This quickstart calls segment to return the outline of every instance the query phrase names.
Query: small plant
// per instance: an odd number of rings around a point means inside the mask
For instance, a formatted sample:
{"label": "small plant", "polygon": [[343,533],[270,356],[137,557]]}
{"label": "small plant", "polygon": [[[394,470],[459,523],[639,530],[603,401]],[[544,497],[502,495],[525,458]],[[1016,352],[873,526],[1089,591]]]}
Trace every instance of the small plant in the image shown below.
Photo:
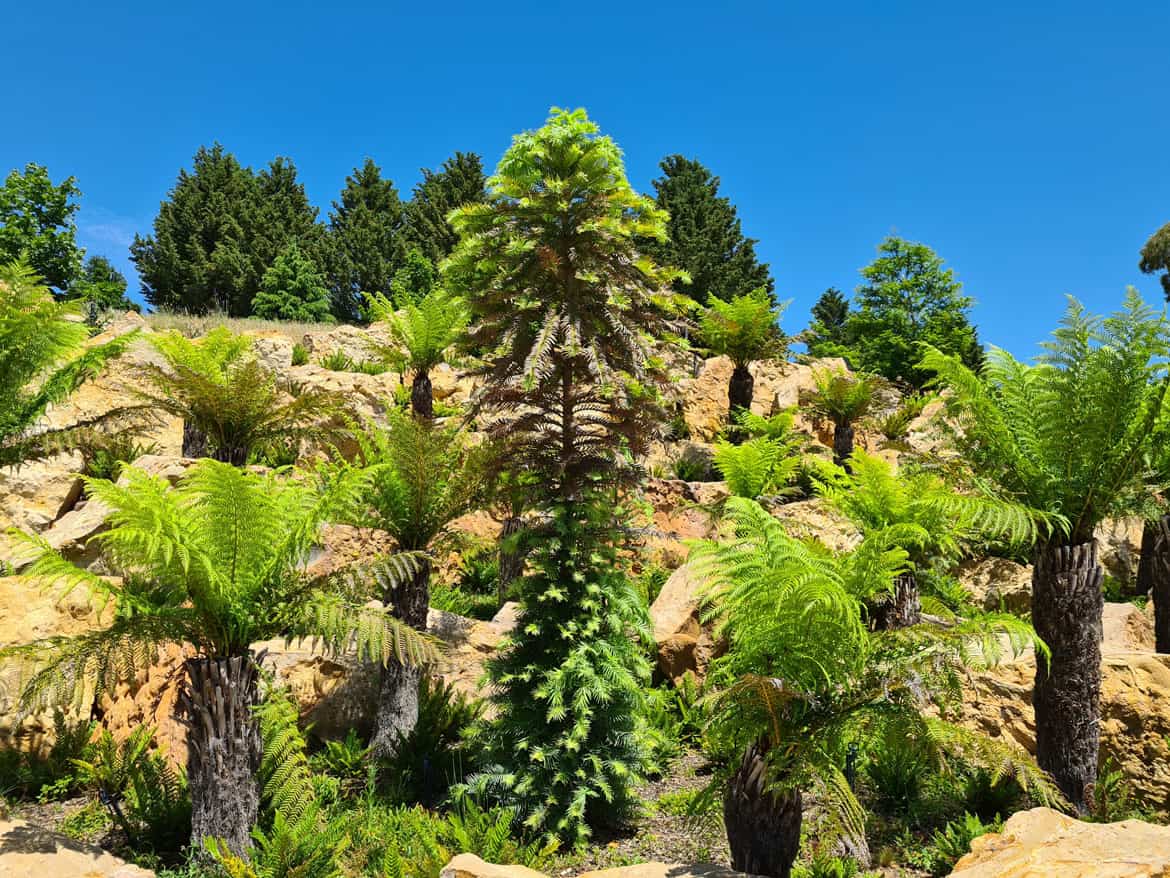
{"label": "small plant", "polygon": [[131,463],[141,457],[158,453],[158,445],[153,442],[138,442],[133,434],[127,431],[118,432],[98,432],[87,438],[79,448],[84,462],[82,474],[90,477],[115,481],[119,478],[124,464]]}
{"label": "small plant", "polygon": [[307,347],[300,342],[295,342],[292,348],[291,357],[291,366],[302,366],[308,364],[310,357],[310,353]]}
{"label": "small plant", "polygon": [[712,460],[710,454],[701,446],[687,445],[671,459],[671,469],[674,478],[688,482],[710,481],[713,476]]}
{"label": "small plant", "polygon": [[660,593],[662,588],[671,575],[671,571],[658,563],[651,563],[643,569],[634,581],[639,592],[645,602],[646,606],[652,605]]}
{"label": "small plant", "polygon": [[984,768],[977,768],[966,773],[962,780],[961,801],[964,812],[971,813],[983,820],[1003,819],[1010,815],[1023,795],[1023,791],[1016,780],[1009,776],[997,776],[992,772]]}
{"label": "small plant", "polygon": [[878,872],[870,872],[862,873],[856,860],[846,857],[838,857],[831,854],[822,847],[817,847],[811,858],[808,862],[795,865],[792,871],[792,878],[867,878],[879,876]]}
{"label": "small plant", "polygon": [[362,788],[366,779],[369,753],[369,748],[354,729],[350,729],[343,741],[326,741],[322,750],[313,755],[310,761],[314,771],[327,774],[337,779],[339,783],[338,794],[342,797],[349,797],[357,794]]}
{"label": "small plant", "polygon": [[55,711],[54,716],[54,743],[44,755],[12,749],[0,750],[0,796],[16,799],[37,799],[43,802],[64,799],[78,791],[82,785],[75,763],[79,759],[86,758],[92,751],[92,738],[97,724],[91,721],[71,723],[61,711]]}
{"label": "small plant", "polygon": [[352,371],[369,375],[378,375],[386,373],[389,368],[387,364],[375,359],[363,359],[354,363]]}
{"label": "small plant", "polygon": [[904,397],[896,408],[891,412],[876,420],[876,426],[886,439],[891,442],[898,442],[908,437],[910,424],[922,414],[928,404],[936,398],[932,394],[912,393]]}
{"label": "small plant", "polygon": [[1088,795],[1088,812],[1087,819],[1092,822],[1107,823],[1138,816],[1140,811],[1135,802],[1131,785],[1123,772],[1112,759],[1107,759],[1099,769],[1097,779],[1090,789]]}
{"label": "small plant", "polygon": [[459,588],[466,593],[479,596],[486,595],[494,596],[498,593],[499,571],[499,558],[497,547],[492,544],[471,545],[461,554],[457,572]]}
{"label": "small plant", "polygon": [[318,360],[319,365],[328,370],[332,371],[349,372],[355,370],[355,365],[353,359],[347,355],[340,349],[335,349]]}
{"label": "small plant", "polygon": [[393,755],[379,762],[380,773],[387,783],[390,800],[407,804],[437,805],[446,799],[451,787],[461,782],[474,767],[474,751],[464,746],[464,733],[482,714],[482,705],[454,689],[450,683],[424,676],[419,687],[419,710],[417,722],[409,734],[399,736]]}
{"label": "small plant", "polygon": [[656,810],[663,814],[679,817],[694,816],[701,813],[711,813],[717,805],[716,798],[704,795],[702,789],[684,789],[663,793],[654,803]]}
{"label": "small plant", "polygon": [[789,454],[788,446],[778,440],[761,437],[748,440],[739,446],[723,440],[717,444],[715,454],[715,465],[727,483],[729,490],[733,496],[754,499],[764,496],[790,496],[797,490],[792,485],[800,466],[800,457]]}
{"label": "small plant", "polygon": [[915,843],[908,849],[906,858],[909,864],[928,871],[932,876],[943,876],[949,874],[956,862],[970,851],[971,843],[974,839],[990,832],[998,832],[1002,827],[1002,821],[996,820],[985,823],[978,817],[966,812],[962,817],[951,821],[935,832],[925,846]]}
{"label": "small plant", "polygon": [[886,807],[904,813],[911,813],[920,802],[924,785],[931,768],[930,764],[919,748],[907,746],[905,738],[896,734],[891,734],[880,740],[870,753],[865,771],[877,797]]}

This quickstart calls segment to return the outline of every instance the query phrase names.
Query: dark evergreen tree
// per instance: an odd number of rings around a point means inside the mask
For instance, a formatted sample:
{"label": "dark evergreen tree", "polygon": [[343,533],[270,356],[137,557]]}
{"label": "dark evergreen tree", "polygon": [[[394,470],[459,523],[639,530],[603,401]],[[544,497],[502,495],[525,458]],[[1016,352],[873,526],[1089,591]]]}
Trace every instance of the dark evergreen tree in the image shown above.
{"label": "dark evergreen tree", "polygon": [[860,271],[866,281],[856,289],[858,310],[848,319],[847,331],[857,348],[857,369],[920,387],[930,378],[929,372],[917,368],[921,343],[930,344],[944,353],[958,355],[965,365],[975,368],[982,362],[983,353],[975,328],[967,318],[973,300],[961,294],[962,284],[955,278],[953,270],[943,267],[943,260],[928,246],[892,236],[880,243],[878,259]]}
{"label": "dark evergreen tree", "polygon": [[139,305],[126,297],[128,283],[125,276],[111,264],[105,256],[92,256],[87,259],[80,276],[70,289],[68,298],[82,300],[98,310],[127,310],[140,311]]}
{"label": "dark evergreen tree", "polygon": [[661,263],[679,267],[689,274],[692,283],[676,282],[676,289],[705,305],[711,297],[727,300],[746,295],[761,287],[772,293],[775,287],[768,265],[759,262],[755,250],[756,241],[743,235],[735,206],[724,196],[719,195],[720,180],[698,161],[673,154],[659,163],[665,175],[653,181],[657,194],[657,206],[669,212],[667,242],[643,241],[643,249]]}
{"label": "dark evergreen tree", "polygon": [[329,290],[313,262],[302,251],[296,243],[289,243],[263,277],[260,290],[253,299],[252,310],[255,315],[266,319],[311,322],[331,321]]}
{"label": "dark evergreen tree", "polygon": [[447,159],[438,171],[422,169],[422,181],[414,188],[412,198],[407,207],[408,232],[412,242],[436,265],[451,253],[459,239],[447,219],[452,210],[466,204],[482,202],[486,199],[486,180],[480,156],[474,153],[457,152]]}
{"label": "dark evergreen tree", "polygon": [[391,281],[406,257],[406,242],[404,234],[404,207],[392,181],[382,177],[380,167],[368,157],[362,166],[348,176],[339,201],[334,201],[329,223],[330,250],[329,271],[333,312],[339,319],[357,319],[362,313],[362,293],[389,295]]}
{"label": "dark evergreen tree", "polygon": [[80,273],[84,251],[77,246],[75,215],[79,205],[73,200],[81,194],[74,177],[70,176],[57,185],[53,183],[46,168],[30,162],[22,172],[13,168],[0,188],[0,264],[24,260],[58,296],[63,294]]}
{"label": "dark evergreen tree", "polygon": [[257,183],[250,169],[240,165],[234,156],[217,143],[210,147],[200,147],[194,157],[192,171],[182,169],[166,200],[161,203],[150,237],[135,236],[130,255],[137,266],[146,300],[156,308],[201,313],[217,309],[236,316],[247,315],[264,270],[251,255],[250,240],[255,213]]}
{"label": "dark evergreen tree", "polygon": [[849,316],[849,302],[843,293],[835,288],[829,288],[821,296],[811,309],[812,319],[804,337],[808,353],[814,357],[844,356],[848,358],[851,353],[848,342],[849,337],[847,324]]}
{"label": "dark evergreen tree", "polygon": [[287,157],[276,157],[257,177],[255,214],[252,219],[250,255],[256,265],[257,273],[261,278],[292,243],[296,243],[300,256],[310,261],[317,270],[323,269],[325,228],[317,222],[318,210],[310,203],[302,183],[298,182],[296,165]]}

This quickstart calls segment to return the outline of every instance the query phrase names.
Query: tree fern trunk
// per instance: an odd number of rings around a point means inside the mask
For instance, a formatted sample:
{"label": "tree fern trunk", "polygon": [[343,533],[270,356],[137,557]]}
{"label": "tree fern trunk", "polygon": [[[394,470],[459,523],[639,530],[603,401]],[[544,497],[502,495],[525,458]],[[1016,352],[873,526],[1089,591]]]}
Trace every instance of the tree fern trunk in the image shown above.
{"label": "tree fern trunk", "polygon": [[833,438],[834,462],[848,472],[852,471],[848,461],[854,449],[854,441],[855,431],[851,423],[844,422],[835,424]]}
{"label": "tree fern trunk", "polygon": [[1038,657],[1033,698],[1036,725],[1037,761],[1053,777],[1064,794],[1081,812],[1085,807],[1086,787],[1096,781],[1099,740],[1099,702],[1103,598],[1101,588],[1104,573],[1098,562],[1096,540],[1069,546],[1041,545],[1036,552],[1032,582],[1032,619],[1035,630],[1052,651],[1049,663]]}
{"label": "tree fern trunk", "polygon": [[509,516],[502,524],[499,540],[498,561],[498,594],[500,606],[504,603],[511,584],[523,574],[525,562],[524,554],[518,546],[509,549],[505,547],[507,541],[516,537],[523,529],[523,519],[519,516]]}
{"label": "tree fern trunk", "polygon": [[739,410],[750,410],[754,394],[754,379],[746,365],[736,365],[733,370],[728,386],[729,418],[732,421]]}
{"label": "tree fern trunk", "polygon": [[433,393],[432,383],[428,371],[420,370],[415,375],[412,381],[411,392],[411,405],[412,411],[416,417],[430,419],[434,418]]}
{"label": "tree fern trunk", "polygon": [[921,598],[915,575],[911,572],[897,577],[892,595],[885,596],[875,602],[871,609],[871,624],[874,630],[890,630],[908,627],[921,623]]}
{"label": "tree fern trunk", "polygon": [[[421,669],[392,664],[383,668],[378,707],[371,744],[374,756],[388,757],[396,752],[400,738],[413,730],[418,718],[418,694],[421,677]],[[429,582],[432,563],[424,558],[414,576],[396,590],[384,596],[386,603],[392,604],[393,614],[421,633],[426,631],[429,606]]]}
{"label": "tree fern trunk", "polygon": [[253,710],[259,701],[257,661],[250,654],[228,658],[193,658],[186,662],[187,686],[181,697],[181,704],[187,718],[189,756],[187,770],[192,803],[192,849],[202,851],[205,838],[220,838],[237,855],[244,856],[250,845],[250,830],[258,818],[260,793],[257,775],[263,753],[259,725]]}
{"label": "tree fern trunk", "polygon": [[189,421],[184,419],[181,451],[183,456],[189,458],[203,458],[208,456],[208,438],[205,432]]}
{"label": "tree fern trunk", "polygon": [[1138,594],[1151,594],[1153,602],[1156,651],[1162,654],[1170,653],[1170,514],[1155,521],[1147,521],[1144,526],[1137,580]]}
{"label": "tree fern trunk", "polygon": [[766,762],[767,742],[762,740],[747,747],[739,768],[732,777],[724,798],[724,819],[734,870],[752,875],[788,878],[799,849],[802,814],[802,798],[799,790],[776,794],[766,790]]}

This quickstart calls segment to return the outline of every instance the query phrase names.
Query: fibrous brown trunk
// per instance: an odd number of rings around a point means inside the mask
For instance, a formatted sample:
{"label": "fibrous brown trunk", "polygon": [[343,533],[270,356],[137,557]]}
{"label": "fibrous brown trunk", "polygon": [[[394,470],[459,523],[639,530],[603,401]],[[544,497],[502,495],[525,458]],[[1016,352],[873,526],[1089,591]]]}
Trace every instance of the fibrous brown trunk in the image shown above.
{"label": "fibrous brown trunk", "polygon": [[735,365],[728,384],[729,418],[733,423],[737,412],[744,410],[750,410],[754,393],[754,379],[746,365]]}
{"label": "fibrous brown trunk", "polygon": [[510,548],[508,544],[517,542],[524,525],[523,518],[519,516],[509,516],[502,524],[499,540],[498,561],[498,596],[500,604],[504,603],[511,584],[523,574],[525,559],[520,547],[513,544]]}
{"label": "fibrous brown trunk", "polygon": [[1037,764],[1050,773],[1068,800],[1084,812],[1087,787],[1096,781],[1099,740],[1099,704],[1103,597],[1101,587],[1104,573],[1098,562],[1096,540],[1072,545],[1042,545],[1036,550],[1032,582],[1032,621],[1037,634],[1052,650],[1049,662],[1038,656],[1033,699],[1036,727]]}
{"label": "fibrous brown trunk", "polygon": [[[391,663],[383,669],[378,705],[371,744],[373,754],[378,757],[388,757],[396,752],[401,738],[412,731],[418,720],[418,698],[421,669]],[[432,562],[424,558],[415,574],[408,581],[384,596],[385,602],[392,605],[394,615],[418,631],[426,632],[429,603],[429,582]]]}
{"label": "fibrous brown trunk", "polygon": [[203,458],[208,456],[208,438],[206,433],[194,424],[185,420],[183,426],[182,444],[181,448],[183,456],[189,458]]}
{"label": "fibrous brown trunk", "polygon": [[433,394],[432,383],[428,372],[420,370],[415,375],[412,381],[411,392],[411,403],[412,411],[416,417],[430,419],[434,418]]}
{"label": "fibrous brown trunk", "polygon": [[834,463],[842,467],[848,472],[852,471],[848,461],[854,449],[854,440],[855,432],[853,426],[849,423],[843,422],[835,424],[833,438]]}
{"label": "fibrous brown trunk", "polygon": [[245,856],[251,844],[250,832],[258,817],[260,800],[258,777],[262,753],[260,729],[254,710],[259,701],[258,680],[259,660],[249,653],[229,658],[193,658],[186,661],[187,686],[181,697],[181,706],[186,716],[189,753],[187,771],[192,804],[192,850],[203,851],[205,838],[220,838],[236,855]]}
{"label": "fibrous brown trunk", "polygon": [[1140,595],[1150,594],[1153,602],[1156,651],[1162,654],[1170,653],[1170,514],[1154,521],[1146,521],[1143,532],[1137,580],[1137,590]]}
{"label": "fibrous brown trunk", "polygon": [[766,741],[759,741],[746,748],[740,766],[730,780],[724,799],[724,821],[734,870],[752,875],[788,878],[799,849],[802,814],[802,798],[798,789],[779,793],[767,790]]}
{"label": "fibrous brown trunk", "polygon": [[909,627],[921,623],[921,600],[920,593],[914,572],[899,575],[895,581],[893,593],[875,601],[871,609],[871,624],[874,630],[890,630]]}

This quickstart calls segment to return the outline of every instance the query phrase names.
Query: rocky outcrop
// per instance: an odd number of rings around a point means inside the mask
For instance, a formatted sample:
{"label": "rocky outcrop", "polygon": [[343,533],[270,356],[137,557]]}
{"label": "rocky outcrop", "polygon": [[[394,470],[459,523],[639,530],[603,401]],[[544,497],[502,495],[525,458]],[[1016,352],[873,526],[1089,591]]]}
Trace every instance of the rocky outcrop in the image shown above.
{"label": "rocky outcrop", "polygon": [[[692,438],[705,441],[711,440],[721,432],[727,424],[728,408],[728,384],[733,368],[729,357],[720,356],[701,361],[697,377],[684,377],[677,387],[683,402],[683,416]],[[752,411],[765,416],[774,410],[797,405],[801,394],[814,389],[813,372],[820,368],[848,368],[842,359],[823,359],[810,365],[772,361],[753,362],[749,368],[754,380]]]}
{"label": "rocky outcrop", "polygon": [[1109,824],[1085,823],[1046,807],[1015,813],[999,832],[982,836],[972,841],[971,852],[959,860],[951,874],[952,878],[1163,878],[1170,873],[1170,828],[1133,820]]}
{"label": "rocky outcrop", "polygon": [[[674,865],[656,862],[592,871],[581,874],[577,878],[735,878],[743,874],[719,865]],[[548,878],[544,874],[520,865],[499,865],[488,863],[473,854],[459,854],[440,871],[440,878]]]}
{"label": "rocky outcrop", "polygon": [[0,874],[6,878],[153,878],[155,873],[127,863],[96,846],[78,842],[63,835],[38,828],[20,820],[0,820]]}
{"label": "rocky outcrop", "polygon": [[1109,519],[1101,523],[1097,528],[1094,535],[1098,542],[1099,552],[1099,559],[1107,574],[1117,580],[1122,587],[1123,593],[1130,594],[1136,581],[1144,523],[1140,517],[1132,516],[1119,519]]}
{"label": "rocky outcrop", "polygon": [[796,502],[771,504],[768,508],[772,515],[782,521],[788,534],[799,539],[816,539],[833,551],[845,551],[854,547],[860,542],[861,534],[848,519],[820,497]]}
{"label": "rocky outcrop", "polygon": [[[1170,717],[1164,707],[1170,697],[1170,657],[1147,652],[1153,629],[1148,615],[1129,604],[1106,604],[1103,628],[1101,711],[1101,756],[1122,771],[1144,804],[1163,811],[1170,802]],[[1013,743],[1035,754],[1035,722],[1031,700],[1035,671],[1035,657],[1030,651],[990,669],[973,673],[958,709],[961,722],[990,736]]]}
{"label": "rocky outcrop", "polygon": [[724,482],[686,482],[681,480],[651,478],[646,480],[642,490],[642,499],[650,506],[649,520],[640,515],[635,522],[643,535],[647,554],[668,568],[676,567],[686,559],[688,552],[686,541],[715,537],[719,504],[729,496]]}

